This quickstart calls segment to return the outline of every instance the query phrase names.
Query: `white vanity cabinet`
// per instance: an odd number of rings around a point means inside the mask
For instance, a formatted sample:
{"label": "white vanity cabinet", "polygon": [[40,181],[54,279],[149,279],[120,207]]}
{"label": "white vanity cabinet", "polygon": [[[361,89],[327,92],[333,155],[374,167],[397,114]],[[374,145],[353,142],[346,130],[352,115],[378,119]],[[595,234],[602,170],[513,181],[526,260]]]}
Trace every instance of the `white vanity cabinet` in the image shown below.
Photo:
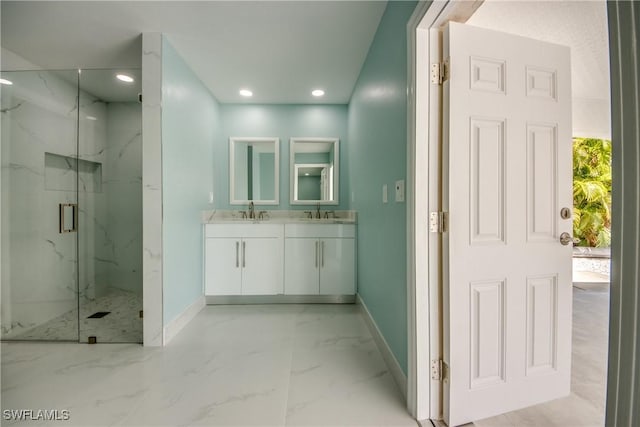
{"label": "white vanity cabinet", "polygon": [[283,229],[282,225],[256,224],[205,224],[205,295],[277,295],[283,293],[283,270],[284,258]]}
{"label": "white vanity cabinet", "polygon": [[284,292],[288,295],[355,295],[355,259],[356,255],[355,236],[355,225],[349,224],[285,224],[285,257]]}

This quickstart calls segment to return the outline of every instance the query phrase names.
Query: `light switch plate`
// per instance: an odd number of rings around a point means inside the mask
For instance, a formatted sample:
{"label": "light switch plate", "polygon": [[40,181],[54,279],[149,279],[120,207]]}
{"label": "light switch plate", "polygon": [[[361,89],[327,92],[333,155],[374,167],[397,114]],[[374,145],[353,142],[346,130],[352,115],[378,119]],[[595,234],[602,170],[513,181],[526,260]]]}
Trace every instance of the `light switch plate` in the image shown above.
{"label": "light switch plate", "polygon": [[398,202],[404,202],[405,200],[405,181],[403,180],[399,180],[395,182],[395,201]]}
{"label": "light switch plate", "polygon": [[388,203],[388,188],[387,184],[384,184],[382,188],[382,201],[384,204]]}
{"label": "light switch plate", "polygon": [[210,193],[209,191],[209,204],[213,204],[214,202],[214,194],[212,190]]}

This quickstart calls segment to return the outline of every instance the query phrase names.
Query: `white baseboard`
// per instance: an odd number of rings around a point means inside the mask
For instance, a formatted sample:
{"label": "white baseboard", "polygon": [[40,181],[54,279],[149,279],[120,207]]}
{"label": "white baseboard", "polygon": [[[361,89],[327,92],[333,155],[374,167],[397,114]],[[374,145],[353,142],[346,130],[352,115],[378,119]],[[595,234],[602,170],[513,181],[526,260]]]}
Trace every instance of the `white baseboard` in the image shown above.
{"label": "white baseboard", "polygon": [[171,321],[164,327],[164,345],[167,345],[205,306],[206,301],[204,296],[200,296],[197,300]]}
{"label": "white baseboard", "polygon": [[407,378],[385,339],[384,338],[364,302],[358,293],[356,296],[356,302],[360,307],[366,323],[387,365],[392,376],[406,400],[407,392]]}

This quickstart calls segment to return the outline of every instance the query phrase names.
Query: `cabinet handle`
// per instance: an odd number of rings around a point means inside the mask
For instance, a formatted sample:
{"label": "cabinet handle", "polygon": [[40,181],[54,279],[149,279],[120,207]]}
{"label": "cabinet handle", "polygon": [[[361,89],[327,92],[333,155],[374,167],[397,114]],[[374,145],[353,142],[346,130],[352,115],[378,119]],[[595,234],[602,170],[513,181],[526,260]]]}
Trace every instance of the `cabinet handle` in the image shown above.
{"label": "cabinet handle", "polygon": [[242,267],[244,268],[246,265],[246,243],[244,240],[242,243]]}
{"label": "cabinet handle", "polygon": [[239,243],[237,240],[235,244],[236,248],[236,268],[240,267],[239,266]]}
{"label": "cabinet handle", "polygon": [[324,267],[324,254],[325,242],[323,241],[321,241],[321,266]]}
{"label": "cabinet handle", "polygon": [[315,241],[315,266],[317,269],[318,265],[318,241]]}

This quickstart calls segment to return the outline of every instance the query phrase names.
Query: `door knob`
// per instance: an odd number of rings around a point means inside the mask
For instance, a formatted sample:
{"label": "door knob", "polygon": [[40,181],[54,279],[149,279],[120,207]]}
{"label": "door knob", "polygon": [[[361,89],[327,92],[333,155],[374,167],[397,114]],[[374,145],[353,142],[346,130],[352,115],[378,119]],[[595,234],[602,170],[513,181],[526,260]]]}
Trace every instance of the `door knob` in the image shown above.
{"label": "door knob", "polygon": [[570,244],[573,240],[570,234],[566,232],[563,232],[560,236],[560,243],[565,246]]}

